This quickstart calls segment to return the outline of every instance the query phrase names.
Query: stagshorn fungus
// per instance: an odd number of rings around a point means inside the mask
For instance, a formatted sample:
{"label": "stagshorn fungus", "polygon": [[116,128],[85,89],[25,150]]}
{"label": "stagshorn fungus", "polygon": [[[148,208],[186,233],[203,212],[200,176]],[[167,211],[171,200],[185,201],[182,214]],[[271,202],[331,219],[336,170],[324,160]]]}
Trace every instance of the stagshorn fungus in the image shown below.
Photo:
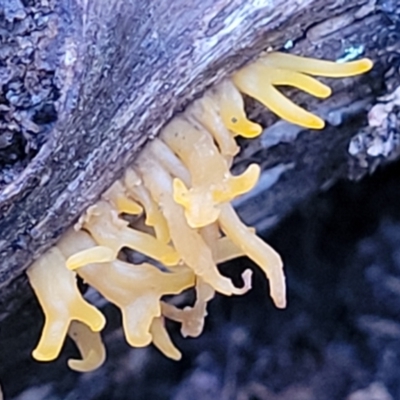
{"label": "stagshorn fungus", "polygon": [[[27,274],[45,314],[45,324],[38,345],[31,355],[39,361],[50,361],[58,356],[67,335],[71,336],[80,350],[83,360],[69,360],[68,365],[76,371],[88,371],[99,367],[105,359],[105,351],[99,333],[106,323],[101,312],[83,298],[77,287],[77,275],[121,310],[125,338],[132,347],[143,347],[152,343],[169,358],[178,359],[182,356],[172,342],[165,327],[165,318],[180,322],[183,336],[198,336],[202,331],[208,303],[217,292],[228,296],[245,294],[251,287],[251,270],[242,273],[243,287],[236,287],[230,279],[219,274],[218,264],[246,254],[260,267],[269,281],[270,295],[277,307],[284,308],[286,304],[285,278],[281,258],[271,247],[258,237],[253,229],[243,224],[230,203],[233,199],[249,191],[256,185],[260,172],[259,166],[252,164],[241,176],[233,176],[230,171],[234,157],[239,150],[234,137],[241,136],[251,139],[261,134],[263,128],[246,117],[242,93],[252,97],[283,119],[307,128],[322,129],[325,123],[321,118],[299,107],[278,91],[277,86],[286,85],[300,89],[318,98],[327,98],[332,90],[311,75],[339,78],[363,74],[373,67],[369,58],[342,64],[280,53],[270,53],[264,55],[206,93],[165,126],[158,137],[148,144],[133,165],[127,167],[124,175],[81,218],[75,228],[68,231],[59,242],[30,267]],[[181,309],[163,300],[163,295],[177,295],[190,288],[195,288],[197,298],[193,306]],[[133,265],[122,258],[120,251],[125,246],[159,262],[155,266],[147,262]],[[143,215],[129,225],[126,215]]]}

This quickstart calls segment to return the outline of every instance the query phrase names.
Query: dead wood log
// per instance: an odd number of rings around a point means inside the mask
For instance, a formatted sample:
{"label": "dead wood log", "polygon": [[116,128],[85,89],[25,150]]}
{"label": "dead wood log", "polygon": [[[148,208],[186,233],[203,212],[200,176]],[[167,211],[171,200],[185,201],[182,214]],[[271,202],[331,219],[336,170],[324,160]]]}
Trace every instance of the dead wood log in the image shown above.
{"label": "dead wood log", "polygon": [[[56,240],[123,170],[124,166],[130,163],[148,138],[154,136],[170,117],[208,87],[253,58],[268,46],[279,47],[289,40],[295,43],[304,38],[295,51],[330,58],[341,55],[350,45],[364,46],[375,60],[382,49],[380,44],[374,53],[373,32],[381,39],[385,33],[380,31],[380,25],[371,30],[370,23],[380,24],[384,16],[373,17],[379,6],[365,1],[351,1],[347,2],[308,0],[289,2],[279,0],[254,2],[213,0],[196,3],[175,1],[173,5],[163,2],[113,1],[107,2],[69,0],[60,2],[56,9],[58,16],[56,33],[46,46],[54,52],[54,40],[61,53],[58,59],[57,75],[61,83],[61,96],[57,103],[58,120],[44,145],[19,176],[0,192],[0,253],[2,260],[0,268],[0,287],[4,287]],[[346,94],[349,104],[365,96],[365,91],[369,92],[367,83],[364,90]],[[352,83],[337,83],[343,91]],[[364,22],[366,33],[360,34]]]}
{"label": "dead wood log", "polygon": [[3,261],[0,270],[0,287],[4,286],[55,241],[59,236],[115,179],[126,165],[133,160],[140,148],[149,137],[156,135],[161,126],[179,109],[210,85],[259,53],[267,44],[268,33],[278,26],[290,27],[286,35],[282,34],[276,42],[281,44],[295,33],[299,36],[305,21],[303,12],[314,2],[308,0],[291,4],[281,1],[266,2],[220,1],[210,0],[196,4],[182,0],[171,4],[166,2],[106,1],[61,1],[59,8],[58,33],[54,39],[64,51],[60,62],[58,74],[62,80],[61,97],[58,101],[58,121],[49,138],[36,156],[16,180],[4,188],[0,196],[1,221],[0,253]]}

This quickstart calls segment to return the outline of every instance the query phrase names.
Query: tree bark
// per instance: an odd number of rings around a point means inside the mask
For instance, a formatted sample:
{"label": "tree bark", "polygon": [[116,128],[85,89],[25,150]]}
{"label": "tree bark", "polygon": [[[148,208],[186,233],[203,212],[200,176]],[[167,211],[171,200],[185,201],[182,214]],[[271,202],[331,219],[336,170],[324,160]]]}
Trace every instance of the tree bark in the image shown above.
{"label": "tree bark", "polygon": [[[253,58],[267,47],[279,47],[289,40],[297,43],[303,37],[302,44],[296,45],[296,51],[329,58],[340,56],[352,44],[367,47],[369,56],[377,59],[379,49],[371,41],[372,33],[365,23],[366,31],[362,38],[358,32],[364,22],[382,23],[374,14],[378,8],[365,1],[337,1],[307,0],[288,2],[279,0],[250,2],[244,1],[211,0],[193,3],[182,0],[171,4],[164,2],[112,1],[108,2],[66,0],[60,3],[59,13],[57,45],[64,52],[57,72],[63,84],[58,105],[58,121],[48,140],[20,176],[0,193],[0,253],[3,261],[0,267],[0,287],[4,288],[55,241],[104,190],[118,177],[125,166],[132,162],[147,139],[154,136],[169,118],[208,87]],[[347,93],[350,104],[365,93]],[[376,27],[375,35],[389,35]],[[337,83],[342,90],[346,90],[346,83]],[[370,81],[364,89],[377,82]],[[343,28],[338,32],[334,32],[338,26]]]}

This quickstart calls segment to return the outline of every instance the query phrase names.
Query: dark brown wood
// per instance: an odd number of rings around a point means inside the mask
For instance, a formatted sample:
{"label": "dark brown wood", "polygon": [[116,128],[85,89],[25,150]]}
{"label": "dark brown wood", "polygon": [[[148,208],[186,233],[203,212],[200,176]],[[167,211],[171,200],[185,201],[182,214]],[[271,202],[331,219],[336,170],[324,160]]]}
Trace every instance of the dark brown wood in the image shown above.
{"label": "dark brown wood", "polygon": [[[64,53],[58,71],[59,79],[63,82],[62,95],[58,103],[59,120],[46,143],[20,176],[0,193],[0,254],[2,261],[0,268],[0,287],[4,287],[55,241],[122,171],[134,158],[147,139],[155,135],[169,118],[208,87],[253,58],[262,50],[270,46],[281,46],[290,39],[296,41],[303,36],[309,26],[345,12],[354,13],[367,1],[304,0],[298,1],[268,0],[207,0],[199,2],[183,0],[171,2],[126,0],[122,1],[64,0],[59,2],[58,48]],[[310,36],[316,43],[323,35],[317,31]]]}

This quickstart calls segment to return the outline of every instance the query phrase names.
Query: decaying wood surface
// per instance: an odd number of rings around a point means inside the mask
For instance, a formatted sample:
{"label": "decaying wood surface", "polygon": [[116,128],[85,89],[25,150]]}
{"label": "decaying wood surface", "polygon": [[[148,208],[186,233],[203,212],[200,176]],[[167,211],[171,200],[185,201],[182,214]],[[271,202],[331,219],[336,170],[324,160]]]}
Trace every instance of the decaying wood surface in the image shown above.
{"label": "decaying wood surface", "polygon": [[[396,30],[400,16],[400,8],[395,1],[325,0],[205,0],[201,1],[73,0],[60,0],[60,18],[57,39],[62,55],[58,72],[63,84],[62,95],[58,102],[58,121],[48,140],[18,179],[0,192],[0,288],[0,314],[3,319],[32,295],[21,272],[51,245],[134,159],[147,139],[154,137],[168,119],[209,87],[268,48],[292,47],[291,52],[330,59],[337,59],[363,53],[375,61],[375,69],[366,76],[328,82],[335,89],[332,98],[322,103],[298,93],[291,93],[296,102],[320,113],[329,122],[323,132],[304,131],[279,121],[269,112],[249,101],[251,116],[268,126],[263,136],[254,141],[243,141],[243,150],[235,166],[238,171],[250,161],[260,162],[264,170],[261,189],[237,203],[238,210],[248,223],[267,230],[310,193],[328,186],[338,178],[353,175],[358,160],[349,160],[348,148],[351,138],[368,128],[367,111],[376,101],[376,97],[392,91],[399,85],[399,34]],[[9,323],[1,336],[4,360],[1,369],[7,372],[28,358],[40,328],[37,306],[24,306],[21,316]],[[55,378],[57,372],[43,369],[45,382]],[[20,388],[32,384],[32,378],[26,377]],[[28,330],[34,323],[34,333]]]}
{"label": "decaying wood surface", "polygon": [[[392,122],[392,132],[386,128],[370,128],[369,123],[368,112],[382,95],[394,92],[400,83],[399,69],[400,63],[400,36],[398,30],[400,11],[400,5],[393,2],[379,2],[371,1],[358,8],[351,8],[339,16],[331,18],[306,30],[303,36],[294,45],[293,52],[300,54],[311,54],[317,57],[341,59],[347,55],[361,52],[374,60],[374,69],[367,75],[352,79],[326,81],[333,89],[333,97],[322,102],[292,93],[291,97],[313,109],[327,121],[327,126],[322,132],[306,131],[282,121],[278,121],[269,113],[261,110],[259,106],[254,106],[253,114],[267,126],[262,136],[245,147],[237,164],[245,164],[250,160],[256,160],[262,164],[264,178],[259,188],[237,202],[237,208],[247,223],[263,230],[271,228],[301,201],[315,191],[328,188],[340,178],[356,180],[373,171],[383,161],[394,159],[399,156],[399,144],[398,129],[398,123]],[[350,150],[351,143],[360,147],[356,153]],[[374,144],[381,147],[374,152],[368,149]],[[396,111],[394,109],[391,117],[398,121]],[[263,190],[268,188],[276,181],[271,190]],[[389,100],[382,100],[383,104]]]}
{"label": "decaying wood surface", "polygon": [[176,110],[184,105],[208,86],[256,55],[267,43],[268,32],[280,25],[299,27],[291,30],[300,34],[300,15],[314,2],[310,0],[290,3],[279,1],[216,1],[188,2],[184,0],[173,2],[142,2],[133,0],[101,2],[72,0],[60,2],[59,41],[65,52],[59,74],[64,80],[63,94],[59,102],[59,120],[48,141],[18,179],[3,190],[0,196],[1,220],[0,254],[3,261],[0,268],[0,287],[4,286],[55,241],[59,236],[115,179],[126,165],[133,160],[146,139],[154,135]]}
{"label": "decaying wood surface", "polygon": [[[245,1],[209,0],[197,2],[183,0],[168,2],[68,0],[60,1],[60,16],[58,34],[55,39],[63,53],[58,73],[63,82],[62,95],[58,102],[58,121],[45,145],[20,176],[0,193],[0,253],[2,261],[0,268],[0,287],[4,288],[60,236],[121,172],[126,164],[131,162],[147,139],[155,135],[170,117],[205,89],[253,58],[262,50],[270,46],[279,47],[289,40],[296,42],[305,35],[308,44],[295,49],[307,49],[307,53],[331,58],[353,44],[366,47],[365,38],[358,37],[358,30],[377,7],[365,1],[306,0],[298,1]],[[321,45],[329,33],[337,37],[335,47]],[[343,27],[337,32],[329,25],[317,25],[328,18]],[[348,93],[348,103],[360,94]],[[347,37],[353,36],[346,45],[339,42]],[[377,26],[376,35],[382,35]]]}

